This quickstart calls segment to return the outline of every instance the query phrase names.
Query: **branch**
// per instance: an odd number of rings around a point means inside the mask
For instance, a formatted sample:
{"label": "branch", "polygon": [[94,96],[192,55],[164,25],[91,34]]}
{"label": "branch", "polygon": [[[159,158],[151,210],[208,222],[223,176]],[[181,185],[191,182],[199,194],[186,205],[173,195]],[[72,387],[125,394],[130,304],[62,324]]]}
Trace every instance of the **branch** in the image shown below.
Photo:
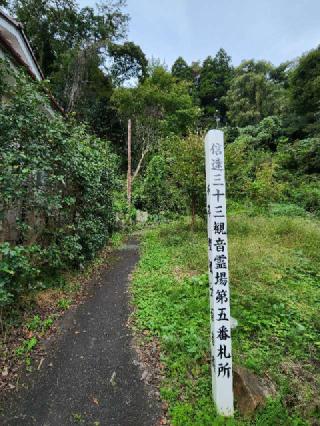
{"label": "branch", "polygon": [[149,151],[149,147],[146,147],[142,152],[141,156],[135,171],[132,177],[132,183],[137,176],[140,170],[145,156],[148,152]]}

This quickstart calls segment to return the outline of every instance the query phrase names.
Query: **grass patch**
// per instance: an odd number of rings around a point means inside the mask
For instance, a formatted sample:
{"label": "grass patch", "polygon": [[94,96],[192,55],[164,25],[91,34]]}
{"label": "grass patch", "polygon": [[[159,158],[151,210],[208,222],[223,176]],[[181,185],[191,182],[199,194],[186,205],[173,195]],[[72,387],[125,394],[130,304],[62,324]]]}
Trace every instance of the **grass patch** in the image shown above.
{"label": "grass patch", "polygon": [[245,420],[237,414],[235,419],[227,421],[217,417],[211,398],[211,385],[209,365],[209,313],[207,263],[207,240],[205,223],[199,223],[195,232],[191,232],[188,223],[184,220],[162,225],[147,232],[143,238],[141,259],[133,279],[132,290],[136,311],[135,315],[136,325],[140,330],[149,330],[150,334],[158,337],[162,350],[162,361],[165,365],[165,377],[161,390],[162,397],[169,403],[169,412],[173,426],[209,426],[222,424],[247,425],[301,425],[310,424],[320,417],[318,394],[320,382],[319,340],[320,318],[318,314],[320,295],[320,276],[319,272],[320,256],[320,230],[319,223],[306,217],[289,217],[278,215],[253,215],[249,217],[240,210],[228,216],[229,236],[231,299],[231,313],[240,322],[233,334],[234,363],[246,366],[258,374],[271,377],[277,388],[277,397],[268,403],[264,409],[256,414],[255,419]]}

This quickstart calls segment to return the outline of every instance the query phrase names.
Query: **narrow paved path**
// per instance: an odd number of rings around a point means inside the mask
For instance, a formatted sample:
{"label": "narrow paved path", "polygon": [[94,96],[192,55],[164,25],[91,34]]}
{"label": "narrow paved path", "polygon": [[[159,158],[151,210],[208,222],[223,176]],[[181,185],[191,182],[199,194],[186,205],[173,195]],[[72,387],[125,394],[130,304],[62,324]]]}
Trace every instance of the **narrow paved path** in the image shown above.
{"label": "narrow paved path", "polygon": [[40,370],[25,379],[26,388],[20,386],[19,391],[9,397],[2,408],[0,424],[26,426],[32,425],[43,426],[87,425],[98,426],[156,426],[159,415],[159,404],[149,396],[148,390],[141,380],[141,372],[137,365],[134,352],[131,347],[131,336],[126,324],[129,315],[128,298],[128,277],[138,259],[138,247],[136,240],[132,240],[115,254],[111,265],[103,271],[99,285],[93,285],[87,300],[73,312],[69,313],[63,321],[61,335],[56,340]]}

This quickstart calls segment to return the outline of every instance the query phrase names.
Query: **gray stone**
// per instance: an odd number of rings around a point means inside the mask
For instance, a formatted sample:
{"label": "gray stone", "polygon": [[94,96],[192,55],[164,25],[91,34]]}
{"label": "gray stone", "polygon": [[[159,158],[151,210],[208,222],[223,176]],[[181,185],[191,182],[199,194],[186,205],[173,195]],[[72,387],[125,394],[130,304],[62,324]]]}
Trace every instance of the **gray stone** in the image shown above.
{"label": "gray stone", "polygon": [[139,223],[146,223],[148,220],[148,216],[149,216],[148,212],[140,210],[136,210],[136,222]]}

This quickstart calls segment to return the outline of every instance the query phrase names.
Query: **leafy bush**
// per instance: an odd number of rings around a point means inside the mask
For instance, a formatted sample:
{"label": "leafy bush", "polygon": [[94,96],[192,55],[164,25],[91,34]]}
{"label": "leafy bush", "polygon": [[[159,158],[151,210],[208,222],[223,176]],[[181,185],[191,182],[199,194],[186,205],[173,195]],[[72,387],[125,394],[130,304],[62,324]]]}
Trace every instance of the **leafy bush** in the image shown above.
{"label": "leafy bush", "polygon": [[244,135],[252,138],[252,148],[262,147],[270,149],[275,150],[278,141],[283,139],[281,137],[282,134],[281,121],[279,117],[275,116],[270,116],[263,119],[256,125],[250,125],[243,128],[239,130],[240,135]]}
{"label": "leafy bush", "polygon": [[144,178],[137,182],[134,188],[134,202],[137,207],[147,211],[152,214],[156,214],[169,211],[172,212],[181,212],[185,210],[186,205],[185,198],[182,193],[173,180],[171,163],[170,158],[158,154],[152,157],[146,169],[146,172]]}
{"label": "leafy bush", "polygon": [[286,184],[279,179],[279,166],[276,159],[271,153],[261,149],[253,150],[252,147],[254,143],[252,136],[245,135],[241,135],[232,143],[226,146],[226,173],[229,196],[237,201],[246,198],[260,204],[265,204],[281,200],[285,198]]}
{"label": "leafy bush", "polygon": [[276,162],[271,160],[271,161],[264,162],[256,168],[255,177],[248,186],[248,194],[251,199],[255,201],[259,204],[269,203],[272,201],[282,200],[283,196],[285,185],[279,182],[276,178],[277,165]]}
{"label": "leafy bush", "polygon": [[42,253],[40,247],[35,245],[27,247],[20,246],[10,247],[9,243],[4,243],[0,245],[0,307],[2,307],[13,302],[19,295],[27,290],[31,290],[37,286],[37,281],[39,277],[40,271],[37,266],[40,257]]}
{"label": "leafy bush", "polygon": [[291,144],[287,144],[283,145],[279,151],[279,158],[281,162],[282,167],[288,168],[289,170],[294,171],[301,173],[309,174],[320,173],[320,137],[315,137],[306,139],[298,140]]}
{"label": "leafy bush", "polygon": [[292,190],[293,197],[296,202],[304,207],[307,211],[318,214],[320,213],[320,194],[319,179],[314,179],[316,180],[310,182],[304,181],[300,183],[297,187]]}
{"label": "leafy bush", "polygon": [[204,146],[204,135],[194,134],[190,134],[185,138],[172,137],[167,139],[165,147],[167,150],[167,156],[172,159],[170,166],[173,180],[184,196],[188,207],[192,215],[192,224],[194,225],[195,214],[205,215],[205,169]]}
{"label": "leafy bush", "polygon": [[[111,151],[108,143],[87,133],[85,126],[76,124],[71,118],[67,120],[51,109],[48,97],[32,82],[22,74],[13,74],[6,65],[2,64],[1,88],[8,101],[1,104],[0,109],[1,132],[0,136],[1,156],[0,185],[1,201],[0,212],[3,218],[9,209],[15,212],[17,233],[16,246],[11,247],[7,244],[1,246],[1,289],[0,304],[5,305],[12,303],[18,298],[19,294],[29,290],[36,277],[42,273],[53,273],[65,268],[77,266],[86,259],[90,259],[105,244],[114,226],[115,214],[113,205],[114,193],[117,186],[117,158]],[[34,262],[35,252],[41,258]]]}
{"label": "leafy bush", "polygon": [[295,204],[287,203],[272,203],[270,206],[269,211],[270,215],[275,216],[287,216],[289,217],[304,216],[306,215],[306,211],[301,207]]}

